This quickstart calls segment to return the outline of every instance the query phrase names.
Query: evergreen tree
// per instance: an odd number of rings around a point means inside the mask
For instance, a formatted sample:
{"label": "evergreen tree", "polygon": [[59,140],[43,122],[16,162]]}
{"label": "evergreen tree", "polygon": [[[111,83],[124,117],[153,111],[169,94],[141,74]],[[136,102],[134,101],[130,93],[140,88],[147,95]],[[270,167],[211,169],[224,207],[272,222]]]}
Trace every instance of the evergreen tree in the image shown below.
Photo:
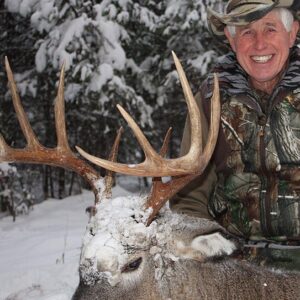
{"label": "evergreen tree", "polygon": [[[210,48],[211,42],[205,23],[207,6],[220,2],[219,0],[198,0],[177,2],[173,0],[158,1],[76,0],[5,0],[6,10],[17,19],[27,20],[25,28],[13,22],[9,28],[7,24],[1,24],[7,31],[10,27],[14,34],[16,43],[25,35],[24,43],[32,43],[31,60],[19,54],[25,61],[22,69],[14,62],[13,67],[25,107],[30,106],[30,119],[42,143],[49,147],[55,145],[53,114],[53,101],[55,97],[59,71],[64,62],[66,71],[65,88],[67,131],[71,146],[78,145],[97,156],[103,157],[107,156],[117,128],[125,123],[116,109],[116,103],[120,104],[133,116],[158,150],[167,129],[171,124],[175,129],[171,156],[177,155],[181,135],[186,112],[182,94],[171,55],[171,50],[175,51],[182,62],[195,92],[196,91],[215,56],[215,50]],[[59,198],[64,196],[64,186],[71,179],[62,171],[54,171],[44,167],[44,190],[47,195],[55,196],[53,190],[59,184]],[[123,137],[118,160],[129,162],[141,160],[143,155],[131,133],[127,128]],[[10,127],[7,134],[8,140],[18,138]],[[47,189],[53,185],[52,192]],[[34,56],[34,67],[31,61]]]}

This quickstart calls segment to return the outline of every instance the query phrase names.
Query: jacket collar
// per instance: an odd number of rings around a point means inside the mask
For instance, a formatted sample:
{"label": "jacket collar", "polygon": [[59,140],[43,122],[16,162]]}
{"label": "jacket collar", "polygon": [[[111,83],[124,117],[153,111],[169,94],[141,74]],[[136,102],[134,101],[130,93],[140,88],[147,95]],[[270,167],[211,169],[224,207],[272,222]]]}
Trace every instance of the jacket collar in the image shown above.
{"label": "jacket collar", "polygon": [[[220,57],[212,71],[208,76],[207,80],[208,92],[205,98],[210,99],[212,94],[213,80],[213,73],[218,73],[221,97],[223,101],[234,96],[239,98],[251,100],[258,104],[259,100],[258,94],[254,92],[253,88],[249,85],[248,76],[246,73],[238,63],[234,52],[229,52],[227,55]],[[300,49],[296,46],[291,49],[289,60],[289,63],[286,70],[283,73],[282,78],[279,82],[270,96],[270,102],[274,102],[278,95],[286,94],[300,87]]]}

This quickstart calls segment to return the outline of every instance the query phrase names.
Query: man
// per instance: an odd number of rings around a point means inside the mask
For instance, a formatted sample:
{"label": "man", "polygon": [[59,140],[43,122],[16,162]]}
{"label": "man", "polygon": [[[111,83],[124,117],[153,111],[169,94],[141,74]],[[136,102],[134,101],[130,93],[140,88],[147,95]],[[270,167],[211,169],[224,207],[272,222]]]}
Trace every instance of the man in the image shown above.
{"label": "man", "polygon": [[[296,41],[299,30],[299,23],[295,17],[300,7],[300,1],[287,0],[277,1],[265,0],[259,1],[229,0],[224,15],[211,10],[208,19],[209,28],[217,39],[230,45],[231,51],[221,58],[200,88],[197,98],[201,112],[209,119],[213,72],[218,73],[221,97],[221,123],[218,140],[212,160],[205,173],[180,192],[171,202],[171,209],[206,218],[214,218],[232,233],[254,240],[269,240],[289,243],[296,241],[300,242],[300,49],[296,47]],[[182,143],[182,152],[189,148],[189,128],[187,124]]]}

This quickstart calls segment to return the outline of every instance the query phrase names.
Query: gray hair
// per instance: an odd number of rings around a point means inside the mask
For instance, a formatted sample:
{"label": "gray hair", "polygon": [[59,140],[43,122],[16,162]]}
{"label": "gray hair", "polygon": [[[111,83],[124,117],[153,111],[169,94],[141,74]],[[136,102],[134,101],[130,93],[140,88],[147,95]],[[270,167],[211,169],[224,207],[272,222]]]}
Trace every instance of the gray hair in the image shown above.
{"label": "gray hair", "polygon": [[[294,17],[290,10],[289,10],[286,8],[275,8],[274,11],[278,12],[279,15],[284,26],[288,33],[289,31],[290,33],[294,19]],[[236,32],[236,26],[234,25],[228,25],[226,26],[231,36],[234,37]]]}

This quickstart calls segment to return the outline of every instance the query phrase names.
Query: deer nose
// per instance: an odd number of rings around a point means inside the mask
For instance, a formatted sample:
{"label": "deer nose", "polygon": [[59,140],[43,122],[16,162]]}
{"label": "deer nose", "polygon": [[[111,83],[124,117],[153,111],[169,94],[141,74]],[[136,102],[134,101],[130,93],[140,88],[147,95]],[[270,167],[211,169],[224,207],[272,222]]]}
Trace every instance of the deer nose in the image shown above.
{"label": "deer nose", "polygon": [[113,274],[117,273],[119,265],[118,261],[118,257],[113,253],[110,251],[112,250],[107,247],[102,247],[98,249],[97,249],[96,253],[97,269],[100,272],[109,272]]}
{"label": "deer nose", "polygon": [[94,283],[100,280],[103,280],[107,282],[112,286],[116,285],[120,282],[119,257],[117,254],[116,250],[106,246],[101,246],[95,247],[95,245],[87,245],[83,251],[80,264],[80,268],[83,272],[84,276],[83,280],[89,284]]}
{"label": "deer nose", "polygon": [[83,264],[88,261],[89,262],[93,262],[94,267],[96,267],[99,272],[108,272],[115,273],[118,269],[119,264],[118,262],[118,258],[116,254],[111,247],[103,246],[98,246],[98,247],[93,244],[89,245],[84,249],[81,263]]}

